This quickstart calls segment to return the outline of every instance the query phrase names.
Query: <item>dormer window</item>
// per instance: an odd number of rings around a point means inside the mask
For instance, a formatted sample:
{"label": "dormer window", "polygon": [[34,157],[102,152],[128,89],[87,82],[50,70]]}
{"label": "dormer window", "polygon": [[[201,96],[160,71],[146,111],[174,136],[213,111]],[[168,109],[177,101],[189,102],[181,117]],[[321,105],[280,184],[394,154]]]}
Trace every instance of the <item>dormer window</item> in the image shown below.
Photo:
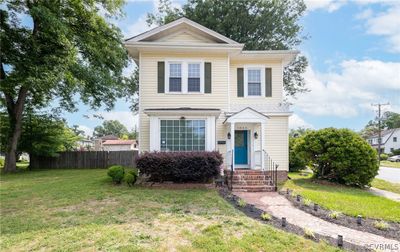
{"label": "dormer window", "polygon": [[171,63],[169,66],[169,92],[181,92],[182,90],[182,64],[180,63]]}
{"label": "dormer window", "polygon": [[165,90],[169,93],[204,93],[204,62],[196,61],[186,61],[177,59],[177,60],[167,61],[165,72],[168,74],[165,77],[166,85]]}

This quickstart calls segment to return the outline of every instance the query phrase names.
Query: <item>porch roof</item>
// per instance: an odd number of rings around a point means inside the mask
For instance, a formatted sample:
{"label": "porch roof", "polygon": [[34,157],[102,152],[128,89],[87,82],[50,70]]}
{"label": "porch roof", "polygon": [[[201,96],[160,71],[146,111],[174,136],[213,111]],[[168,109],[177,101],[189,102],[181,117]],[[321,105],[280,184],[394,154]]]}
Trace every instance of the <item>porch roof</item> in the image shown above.
{"label": "porch roof", "polygon": [[246,107],[240,111],[233,114],[229,117],[225,119],[224,123],[265,123],[270,117],[259,112],[249,107]]}
{"label": "porch roof", "polygon": [[150,116],[178,116],[176,115],[182,116],[199,115],[214,116],[218,117],[220,115],[221,111],[220,109],[210,108],[198,108],[184,107],[180,107],[178,108],[154,108],[146,109],[145,108],[144,113]]}

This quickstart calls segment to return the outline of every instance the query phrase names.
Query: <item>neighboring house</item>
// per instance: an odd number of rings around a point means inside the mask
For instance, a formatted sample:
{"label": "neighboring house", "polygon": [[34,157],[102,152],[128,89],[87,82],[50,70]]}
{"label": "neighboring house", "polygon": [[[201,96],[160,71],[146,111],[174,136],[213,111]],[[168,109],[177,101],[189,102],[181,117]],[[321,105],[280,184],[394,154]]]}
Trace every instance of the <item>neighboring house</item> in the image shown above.
{"label": "neighboring house", "polygon": [[108,135],[94,139],[94,150],[97,151],[102,151],[103,149],[102,143],[108,140],[118,140],[120,139],[116,136],[112,135]]}
{"label": "neighboring house", "polygon": [[134,150],[136,149],[137,151],[137,144],[136,140],[107,140],[102,143],[102,147],[104,151],[117,151]]}
{"label": "neighboring house", "polygon": [[82,139],[77,142],[78,148],[78,150],[84,151],[93,150],[94,148],[94,141],[89,139]]}
{"label": "neighboring house", "polygon": [[139,67],[139,132],[140,152],[149,151],[219,151],[225,157],[224,168],[229,170],[233,160],[233,169],[239,173],[239,169],[266,170],[271,164],[272,159],[278,166],[279,180],[286,179],[288,170],[288,118],[292,113],[284,102],[283,77],[283,70],[297,55],[299,51],[283,50],[253,51],[243,50],[243,45],[186,18],[181,18],[173,22],[148,31],[126,40],[125,45],[130,55]]}
{"label": "neighboring house", "polygon": [[[396,128],[396,129],[383,130],[381,133],[381,140],[382,138],[381,145],[381,153],[385,153],[389,154],[390,153],[394,151],[392,150],[400,149],[400,128]],[[372,136],[367,139],[368,143],[373,147],[378,150],[378,138],[379,138],[378,134]]]}

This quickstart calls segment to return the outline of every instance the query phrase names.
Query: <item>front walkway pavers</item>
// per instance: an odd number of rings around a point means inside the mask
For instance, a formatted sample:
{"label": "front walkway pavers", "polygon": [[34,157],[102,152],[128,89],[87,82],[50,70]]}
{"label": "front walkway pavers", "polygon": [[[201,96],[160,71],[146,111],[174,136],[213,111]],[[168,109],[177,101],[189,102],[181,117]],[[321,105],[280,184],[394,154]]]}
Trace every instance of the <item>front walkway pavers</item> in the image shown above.
{"label": "front walkway pavers", "polygon": [[400,194],[399,194],[392,192],[384,190],[383,190],[376,188],[372,187],[368,189],[370,190],[369,191],[374,194],[378,196],[381,196],[389,199],[395,201],[400,202]]}
{"label": "front walkway pavers", "polygon": [[283,196],[275,192],[250,193],[248,192],[235,192],[234,194],[249,203],[260,209],[269,213],[278,218],[286,217],[287,222],[303,228],[309,229],[318,234],[331,237],[335,239],[340,235],[342,235],[344,240],[359,246],[367,247],[372,249],[386,251],[400,251],[400,241],[397,241],[373,234],[352,229],[342,226],[323,220],[296,208]]}

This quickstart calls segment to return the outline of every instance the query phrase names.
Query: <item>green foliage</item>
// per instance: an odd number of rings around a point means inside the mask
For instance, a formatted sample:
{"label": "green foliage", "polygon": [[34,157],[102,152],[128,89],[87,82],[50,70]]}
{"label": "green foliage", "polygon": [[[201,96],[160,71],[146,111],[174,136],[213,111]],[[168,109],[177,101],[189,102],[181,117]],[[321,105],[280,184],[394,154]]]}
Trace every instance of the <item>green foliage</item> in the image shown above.
{"label": "green foliage", "polygon": [[267,221],[271,220],[272,216],[271,218],[271,215],[265,212],[263,212],[260,217],[261,217],[262,220]]}
{"label": "green foliage", "polygon": [[307,162],[311,164],[311,167],[314,172],[315,177],[332,181],[348,185],[360,186],[368,185],[377,174],[379,166],[377,160],[377,155],[375,150],[363,139],[358,135],[350,130],[344,129],[327,128],[316,131],[312,131],[303,136],[296,145],[295,150],[300,155],[304,157]]}
{"label": "green foliage", "polygon": [[0,157],[0,167],[1,169],[4,165],[4,161],[5,161],[3,157]]}
{"label": "green foliage", "polygon": [[126,182],[128,186],[133,186],[135,183],[137,179],[138,175],[138,171],[135,169],[130,169],[125,171],[124,181]]}
{"label": "green foliage", "polygon": [[303,202],[304,205],[307,206],[311,206],[312,202],[310,199],[304,199]]}
{"label": "green foliage", "polygon": [[380,159],[383,160],[387,160],[389,156],[388,155],[388,154],[383,153],[381,154],[380,155]]}
{"label": "green foliage", "polygon": [[116,184],[120,184],[124,178],[125,172],[125,170],[123,166],[116,165],[108,168],[108,170],[107,175],[111,177],[113,182]]}
{"label": "green foliage", "polygon": [[[381,123],[381,130],[386,129],[391,129],[400,128],[400,114],[394,112],[388,111],[384,113],[383,112]],[[379,124],[377,119],[373,120],[370,120],[364,128],[360,133],[362,137],[366,139],[367,138],[373,135],[374,135],[378,134],[379,128]]]}
{"label": "green foliage", "polygon": [[315,235],[313,231],[311,229],[305,228],[304,231],[304,236],[307,238],[311,239],[315,239]]}
{"label": "green foliage", "polygon": [[331,211],[328,216],[333,219],[337,219],[341,217],[342,213],[338,211]]}
{"label": "green foliage", "polygon": [[[301,34],[302,28],[299,22],[305,11],[306,7],[303,1],[295,0],[278,1],[270,0],[225,1],[203,0],[190,0],[182,6],[182,10],[171,7],[171,2],[168,0],[161,0],[158,9],[158,13],[148,14],[148,23],[162,25],[173,21],[180,17],[186,17],[235,41],[245,44],[245,50],[281,50],[292,49],[298,46],[305,37]],[[307,65],[307,59],[303,56],[298,56],[297,59],[284,69],[284,86],[285,90],[288,94],[293,96],[297,93],[306,91],[304,79],[301,74],[305,72]]]}
{"label": "green foliage", "polygon": [[[7,108],[10,129],[7,133],[8,139],[6,149],[11,157],[14,153],[20,134],[19,129],[20,119],[26,107],[30,107],[34,111],[44,108],[54,101],[63,109],[72,112],[76,109],[77,97],[85,104],[93,108],[100,108],[103,104],[106,109],[113,109],[116,99],[124,97],[130,99],[136,96],[137,87],[133,77],[126,77],[122,74],[129,61],[127,52],[122,43],[123,36],[120,30],[109,20],[120,16],[123,4],[123,0],[63,1],[14,1],[8,0],[3,3],[0,12],[0,34],[1,48],[0,81],[1,106]],[[6,165],[10,171],[15,170],[15,164]],[[23,19],[30,20],[28,26]]]}
{"label": "green foliage", "polygon": [[114,135],[118,137],[122,138],[123,136],[128,134],[128,131],[124,125],[117,120],[105,120],[100,126],[96,126],[94,129],[93,136],[96,137],[100,137],[108,135]]}
{"label": "green foliage", "polygon": [[301,170],[305,168],[307,164],[306,159],[297,152],[295,148],[296,144],[298,143],[300,139],[299,138],[289,137],[289,171],[293,172]]}
{"label": "green foliage", "polygon": [[241,199],[239,199],[237,203],[239,207],[243,207],[242,208],[246,206],[247,204],[245,200]]}
{"label": "green foliage", "polygon": [[396,149],[392,151],[392,154],[395,155],[400,155],[400,148],[398,149]]}
{"label": "green foliage", "polygon": [[[24,152],[35,155],[44,156],[57,156],[57,152],[69,151],[73,150],[77,147],[77,143],[82,137],[76,135],[73,130],[67,126],[66,122],[56,115],[50,115],[49,113],[41,114],[29,114],[25,113],[22,120],[23,124],[21,136],[18,145],[17,150],[19,153]],[[0,128],[1,132],[7,132],[10,130],[8,117],[9,116],[3,113],[0,116]],[[0,150],[4,152],[6,151],[7,141],[7,134],[0,134],[0,140],[1,146]]]}
{"label": "green foliage", "polygon": [[380,230],[386,231],[385,230],[389,229],[389,224],[387,222],[381,221],[375,221],[374,223],[374,227]]}

